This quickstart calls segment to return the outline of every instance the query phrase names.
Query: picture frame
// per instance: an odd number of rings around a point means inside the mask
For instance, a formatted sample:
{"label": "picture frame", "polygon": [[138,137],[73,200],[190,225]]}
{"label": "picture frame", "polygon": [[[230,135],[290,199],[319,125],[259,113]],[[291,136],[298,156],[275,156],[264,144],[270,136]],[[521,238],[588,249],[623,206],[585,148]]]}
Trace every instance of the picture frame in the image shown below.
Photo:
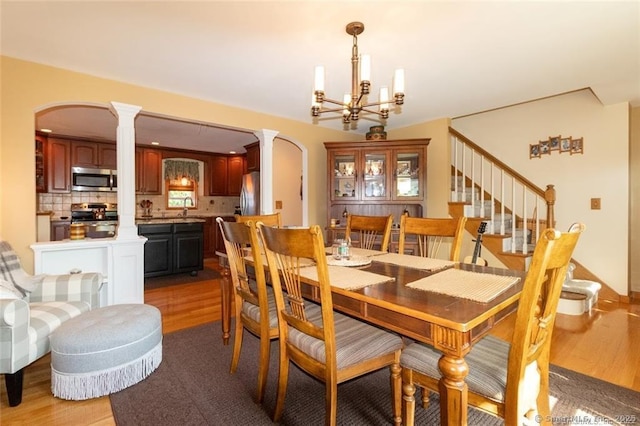
{"label": "picture frame", "polygon": [[562,138],[551,138],[549,141],[549,147],[550,151],[559,151]]}
{"label": "picture frame", "polygon": [[570,152],[571,148],[571,137],[560,138],[560,142],[559,151],[561,153],[566,152]]}
{"label": "picture frame", "polygon": [[397,176],[401,176],[405,177],[411,175],[411,161],[397,161]]}
{"label": "picture frame", "polygon": [[551,141],[551,139],[547,141],[540,141],[538,145],[539,145],[539,151],[540,155],[550,155],[551,151],[550,147]]}
{"label": "picture frame", "polygon": [[571,139],[571,146],[570,155],[579,154],[583,154],[584,150],[583,142],[583,138],[578,138],[576,139]]}
{"label": "picture frame", "polygon": [[529,153],[529,158],[539,158],[541,157],[540,152],[540,144],[530,144]]}

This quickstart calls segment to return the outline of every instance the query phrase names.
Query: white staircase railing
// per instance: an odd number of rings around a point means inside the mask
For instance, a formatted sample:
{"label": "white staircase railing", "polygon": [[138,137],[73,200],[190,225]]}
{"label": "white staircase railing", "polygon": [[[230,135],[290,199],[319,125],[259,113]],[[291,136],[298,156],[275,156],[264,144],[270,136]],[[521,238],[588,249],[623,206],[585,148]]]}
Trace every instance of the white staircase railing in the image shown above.
{"label": "white staircase railing", "polygon": [[461,134],[450,127],[452,178],[451,202],[468,202],[464,207],[464,215],[468,217],[478,217],[487,219],[487,233],[508,236],[503,247],[503,251],[529,253],[538,239],[541,229],[554,226],[553,208],[555,201],[555,191],[552,185],[548,185],[546,190],[541,189]]}

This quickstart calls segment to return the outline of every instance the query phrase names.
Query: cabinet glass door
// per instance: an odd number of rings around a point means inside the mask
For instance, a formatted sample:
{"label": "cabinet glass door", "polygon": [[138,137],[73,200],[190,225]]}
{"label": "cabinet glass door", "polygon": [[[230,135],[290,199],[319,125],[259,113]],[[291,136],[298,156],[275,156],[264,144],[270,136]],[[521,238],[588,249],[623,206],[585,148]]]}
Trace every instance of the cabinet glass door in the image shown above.
{"label": "cabinet glass door", "polygon": [[331,200],[353,200],[359,195],[356,186],[357,180],[356,157],[355,151],[350,153],[335,153],[333,156],[333,173],[331,193]]}
{"label": "cabinet glass door", "polygon": [[406,152],[398,151],[395,156],[395,178],[394,199],[407,199],[420,198],[422,195],[422,171],[419,167],[421,161],[419,152],[411,151]]}
{"label": "cabinet glass door", "polygon": [[389,199],[387,180],[388,172],[388,158],[386,152],[380,153],[365,153],[364,158],[363,183],[363,199]]}

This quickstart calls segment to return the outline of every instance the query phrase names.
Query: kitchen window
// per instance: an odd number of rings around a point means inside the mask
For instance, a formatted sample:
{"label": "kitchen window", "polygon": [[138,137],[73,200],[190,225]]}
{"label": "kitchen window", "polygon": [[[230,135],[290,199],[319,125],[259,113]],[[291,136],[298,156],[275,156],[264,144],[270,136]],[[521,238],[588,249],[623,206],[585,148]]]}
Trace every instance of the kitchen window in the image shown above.
{"label": "kitchen window", "polygon": [[181,209],[185,207],[189,209],[196,209],[197,205],[197,184],[193,181],[184,182],[179,180],[175,181],[168,181],[167,190],[167,209]]}
{"label": "kitchen window", "polygon": [[201,162],[181,159],[164,159],[164,176],[166,185],[166,189],[165,193],[167,194],[166,203],[168,209],[197,209],[198,184],[200,175]]}

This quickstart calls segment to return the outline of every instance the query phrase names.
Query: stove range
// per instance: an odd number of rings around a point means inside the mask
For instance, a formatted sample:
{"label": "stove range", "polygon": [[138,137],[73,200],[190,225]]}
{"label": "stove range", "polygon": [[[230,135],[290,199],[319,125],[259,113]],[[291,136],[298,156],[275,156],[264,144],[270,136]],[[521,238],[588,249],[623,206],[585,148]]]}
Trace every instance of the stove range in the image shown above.
{"label": "stove range", "polygon": [[115,203],[80,203],[76,204],[71,204],[71,223],[88,223],[92,222],[104,224],[108,222],[118,223],[118,205]]}

